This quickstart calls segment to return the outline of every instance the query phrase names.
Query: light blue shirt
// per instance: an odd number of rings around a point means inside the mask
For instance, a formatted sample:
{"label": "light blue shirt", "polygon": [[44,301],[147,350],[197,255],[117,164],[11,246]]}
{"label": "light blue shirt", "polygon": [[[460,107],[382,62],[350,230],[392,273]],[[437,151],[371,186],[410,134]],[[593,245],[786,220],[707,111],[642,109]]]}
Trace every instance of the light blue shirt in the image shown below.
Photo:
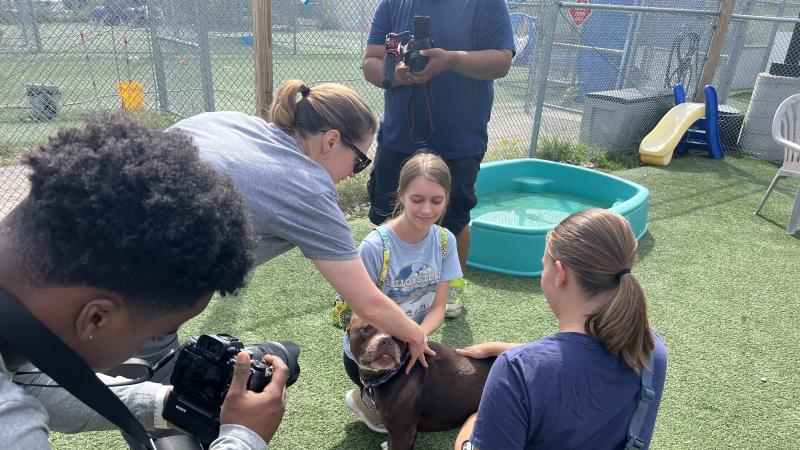
{"label": "light blue shirt", "polygon": [[[421,323],[433,305],[437,288],[440,282],[453,280],[462,276],[457,250],[455,236],[448,230],[444,229],[447,237],[446,251],[443,258],[441,252],[441,228],[434,225],[420,242],[411,244],[405,242],[390,228],[386,227],[390,250],[389,266],[386,280],[380,287],[383,293],[396,302],[406,315],[417,323]],[[382,238],[377,230],[373,230],[361,243],[358,250],[371,279],[377,284],[383,264],[384,247]],[[345,332],[344,339],[344,353],[352,359],[348,338]]]}

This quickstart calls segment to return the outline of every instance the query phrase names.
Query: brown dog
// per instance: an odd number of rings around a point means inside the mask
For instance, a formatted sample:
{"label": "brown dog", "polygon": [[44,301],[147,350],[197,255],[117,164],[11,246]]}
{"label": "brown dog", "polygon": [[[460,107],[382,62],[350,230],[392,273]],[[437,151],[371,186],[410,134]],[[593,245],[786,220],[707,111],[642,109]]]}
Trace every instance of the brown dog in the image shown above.
{"label": "brown dog", "polygon": [[444,431],[460,427],[478,408],[483,388],[494,358],[472,359],[458,355],[453,349],[434,342],[429,342],[429,346],[437,353],[436,357],[427,357],[428,369],[416,363],[409,375],[403,373],[409,359],[406,352],[407,344],[377,330],[354,315],[348,329],[351,351],[359,367],[361,377],[372,398],[389,434],[389,450],[404,450],[413,448],[417,432]]}

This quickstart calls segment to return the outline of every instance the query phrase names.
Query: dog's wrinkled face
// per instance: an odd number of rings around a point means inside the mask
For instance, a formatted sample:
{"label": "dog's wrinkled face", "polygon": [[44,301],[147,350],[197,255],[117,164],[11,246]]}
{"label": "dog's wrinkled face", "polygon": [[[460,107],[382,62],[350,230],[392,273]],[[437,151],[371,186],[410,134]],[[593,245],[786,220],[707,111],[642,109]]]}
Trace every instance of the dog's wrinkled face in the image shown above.
{"label": "dog's wrinkled face", "polygon": [[407,344],[393,337],[378,330],[354,315],[348,329],[351,352],[362,373],[372,376],[380,375],[391,371],[400,366]]}

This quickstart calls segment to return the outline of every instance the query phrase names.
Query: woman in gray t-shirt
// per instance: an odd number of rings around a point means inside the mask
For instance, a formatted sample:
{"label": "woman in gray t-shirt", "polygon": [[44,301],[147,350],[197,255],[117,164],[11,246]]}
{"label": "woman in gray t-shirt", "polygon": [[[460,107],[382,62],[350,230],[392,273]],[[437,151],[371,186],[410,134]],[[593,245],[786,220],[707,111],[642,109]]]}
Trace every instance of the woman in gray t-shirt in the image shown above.
{"label": "woman in gray t-shirt", "polygon": [[409,369],[418,358],[426,367],[424,355],[427,350],[425,334],[417,324],[406,317],[399,307],[379,290],[371,280],[356,250],[348,224],[338,205],[338,195],[335,184],[363,170],[370,162],[365,153],[372,144],[376,130],[376,121],[370,108],[353,90],[341,85],[329,83],[310,88],[302,81],[294,80],[286,83],[279,89],[270,111],[271,122],[236,112],[205,113],[178,122],[173,128],[191,136],[200,150],[200,156],[220,171],[229,174],[246,200],[252,216],[258,240],[257,263],[265,262],[297,246],[304,256],[312,260],[321,273],[349,304],[354,312],[378,328],[409,343],[412,356]]}

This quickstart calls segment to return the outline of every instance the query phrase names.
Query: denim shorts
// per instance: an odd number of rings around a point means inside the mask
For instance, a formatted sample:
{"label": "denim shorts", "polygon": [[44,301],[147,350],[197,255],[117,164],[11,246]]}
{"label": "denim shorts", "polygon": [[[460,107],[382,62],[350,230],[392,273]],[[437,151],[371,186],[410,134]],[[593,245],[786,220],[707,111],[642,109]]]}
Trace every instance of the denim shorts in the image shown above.
{"label": "denim shorts", "polygon": [[[381,224],[391,217],[395,207],[396,195],[400,171],[405,161],[414,155],[398,152],[381,147],[376,152],[375,162],[368,183],[368,188],[370,203],[369,217],[372,223],[376,225]],[[478,203],[475,194],[475,184],[483,154],[461,158],[445,160],[451,173],[452,186],[448,206],[443,218],[442,225],[457,236],[470,222],[470,211]]]}

